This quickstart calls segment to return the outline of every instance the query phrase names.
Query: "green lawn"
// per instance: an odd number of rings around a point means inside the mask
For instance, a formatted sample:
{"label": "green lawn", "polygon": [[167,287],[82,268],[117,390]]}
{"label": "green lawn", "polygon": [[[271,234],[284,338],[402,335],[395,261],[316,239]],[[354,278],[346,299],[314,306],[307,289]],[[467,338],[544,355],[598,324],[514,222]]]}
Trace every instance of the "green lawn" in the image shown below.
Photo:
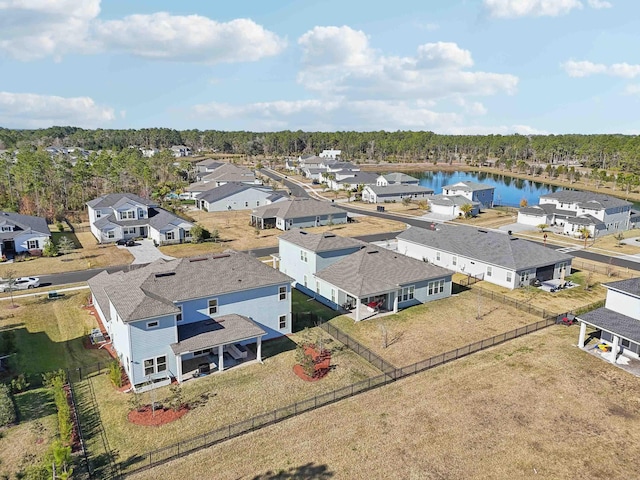
{"label": "green lawn", "polygon": [[341,314],[338,312],[328,307],[308,296],[296,289],[292,289],[292,311],[295,320],[297,314],[298,321],[294,325],[294,331],[300,331],[307,327],[313,327],[313,316],[317,316],[325,322]]}

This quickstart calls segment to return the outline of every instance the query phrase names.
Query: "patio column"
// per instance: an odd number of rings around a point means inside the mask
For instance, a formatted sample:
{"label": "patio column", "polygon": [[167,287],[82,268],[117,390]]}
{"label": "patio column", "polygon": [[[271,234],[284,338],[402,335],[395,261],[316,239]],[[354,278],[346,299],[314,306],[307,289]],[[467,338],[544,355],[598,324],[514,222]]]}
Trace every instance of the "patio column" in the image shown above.
{"label": "patio column", "polygon": [[223,345],[219,345],[218,348],[218,370],[223,372],[224,368],[223,349]]}
{"label": "patio column", "polygon": [[616,362],[618,352],[619,344],[619,340],[620,340],[619,336],[615,335],[613,335],[613,343],[610,361],[615,364]]}
{"label": "patio column", "polygon": [[262,360],[261,355],[262,337],[257,337],[256,360],[257,359],[258,362],[263,363]]}
{"label": "patio column", "polygon": [[356,297],[356,311],[355,320],[356,322],[360,321],[360,311],[361,301],[359,297]]}
{"label": "patio column", "polygon": [[182,383],[182,361],[181,354],[177,354],[176,357],[176,367],[177,379],[178,383]]}
{"label": "patio column", "polygon": [[580,330],[578,343],[578,347],[580,348],[584,348],[586,332],[586,323],[584,322],[580,322]]}
{"label": "patio column", "polygon": [[398,311],[398,296],[397,291],[394,295],[393,308],[393,313],[397,313]]}

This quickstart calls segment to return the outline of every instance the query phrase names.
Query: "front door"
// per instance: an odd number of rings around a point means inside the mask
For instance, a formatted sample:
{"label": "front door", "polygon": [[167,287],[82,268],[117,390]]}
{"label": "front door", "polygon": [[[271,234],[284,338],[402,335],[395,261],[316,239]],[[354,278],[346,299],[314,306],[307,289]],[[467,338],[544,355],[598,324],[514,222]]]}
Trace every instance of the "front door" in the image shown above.
{"label": "front door", "polygon": [[145,226],[141,226],[140,229],[140,236],[144,238],[148,237],[147,236],[147,228]]}

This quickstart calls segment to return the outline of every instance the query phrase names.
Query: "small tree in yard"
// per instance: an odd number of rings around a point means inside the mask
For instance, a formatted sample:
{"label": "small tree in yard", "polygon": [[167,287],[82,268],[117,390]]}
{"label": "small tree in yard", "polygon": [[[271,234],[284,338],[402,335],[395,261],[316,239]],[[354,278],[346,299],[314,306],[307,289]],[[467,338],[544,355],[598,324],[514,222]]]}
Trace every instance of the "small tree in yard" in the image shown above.
{"label": "small tree in yard", "polygon": [[619,232],[619,233],[614,236],[614,237],[617,242],[617,247],[622,247],[622,241],[624,240],[624,236],[623,232]]}
{"label": "small tree in yard", "polygon": [[584,238],[584,246],[586,249],[588,240],[591,236],[591,233],[588,227],[583,227],[578,230],[578,231],[582,238]]}
{"label": "small tree in yard", "polygon": [[182,406],[184,402],[183,397],[181,386],[176,384],[170,386],[169,390],[170,394],[166,401],[165,401],[170,407],[173,411],[178,411]]}
{"label": "small tree in yard", "polygon": [[3,384],[0,384],[0,426],[6,426],[15,423],[16,419],[16,413],[14,404],[9,387]]}
{"label": "small tree in yard", "polygon": [[205,241],[211,237],[211,233],[201,225],[196,224],[190,229],[192,243],[201,243]]}
{"label": "small tree in yard", "polygon": [[58,256],[58,250],[56,246],[52,240],[51,239],[47,239],[44,244],[42,255],[46,257],[53,257]]}
{"label": "small tree in yard", "polygon": [[412,201],[413,200],[409,197],[404,197],[403,196],[402,201],[403,206],[408,207],[411,205]]}
{"label": "small tree in yard", "polygon": [[471,216],[471,213],[473,209],[473,207],[471,203],[467,203],[460,206],[460,210],[463,214],[465,219]]}
{"label": "small tree in yard", "polygon": [[114,385],[118,388],[122,387],[122,373],[120,365],[118,360],[112,360],[108,365],[108,374],[110,379]]}
{"label": "small tree in yard", "polygon": [[521,208],[527,207],[528,205],[528,200],[526,198],[522,198],[519,204]]}
{"label": "small tree in yard", "polygon": [[76,248],[75,243],[66,236],[62,236],[58,241],[57,247],[59,254],[65,255],[73,252]]}
{"label": "small tree in yard", "polygon": [[547,224],[544,223],[537,225],[537,228],[541,231],[539,232],[544,233],[545,229],[546,229],[550,226]]}
{"label": "small tree in yard", "polygon": [[17,272],[11,269],[5,270],[4,281],[6,287],[5,291],[7,291],[10,293],[11,303],[11,308],[17,308],[14,302],[13,293],[15,286]]}

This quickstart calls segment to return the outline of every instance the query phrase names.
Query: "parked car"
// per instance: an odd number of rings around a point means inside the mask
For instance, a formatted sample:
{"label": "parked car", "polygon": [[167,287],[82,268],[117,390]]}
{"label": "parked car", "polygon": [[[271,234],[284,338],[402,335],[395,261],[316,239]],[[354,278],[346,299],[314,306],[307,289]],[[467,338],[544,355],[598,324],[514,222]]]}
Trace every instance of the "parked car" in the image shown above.
{"label": "parked car", "polygon": [[130,247],[135,246],[135,241],[132,239],[119,239],[116,243],[117,245]]}
{"label": "parked car", "polygon": [[9,280],[4,279],[0,285],[0,292],[6,292],[10,290],[20,290],[36,288],[40,286],[40,279],[37,277],[19,277],[14,279],[12,288],[8,281]]}

